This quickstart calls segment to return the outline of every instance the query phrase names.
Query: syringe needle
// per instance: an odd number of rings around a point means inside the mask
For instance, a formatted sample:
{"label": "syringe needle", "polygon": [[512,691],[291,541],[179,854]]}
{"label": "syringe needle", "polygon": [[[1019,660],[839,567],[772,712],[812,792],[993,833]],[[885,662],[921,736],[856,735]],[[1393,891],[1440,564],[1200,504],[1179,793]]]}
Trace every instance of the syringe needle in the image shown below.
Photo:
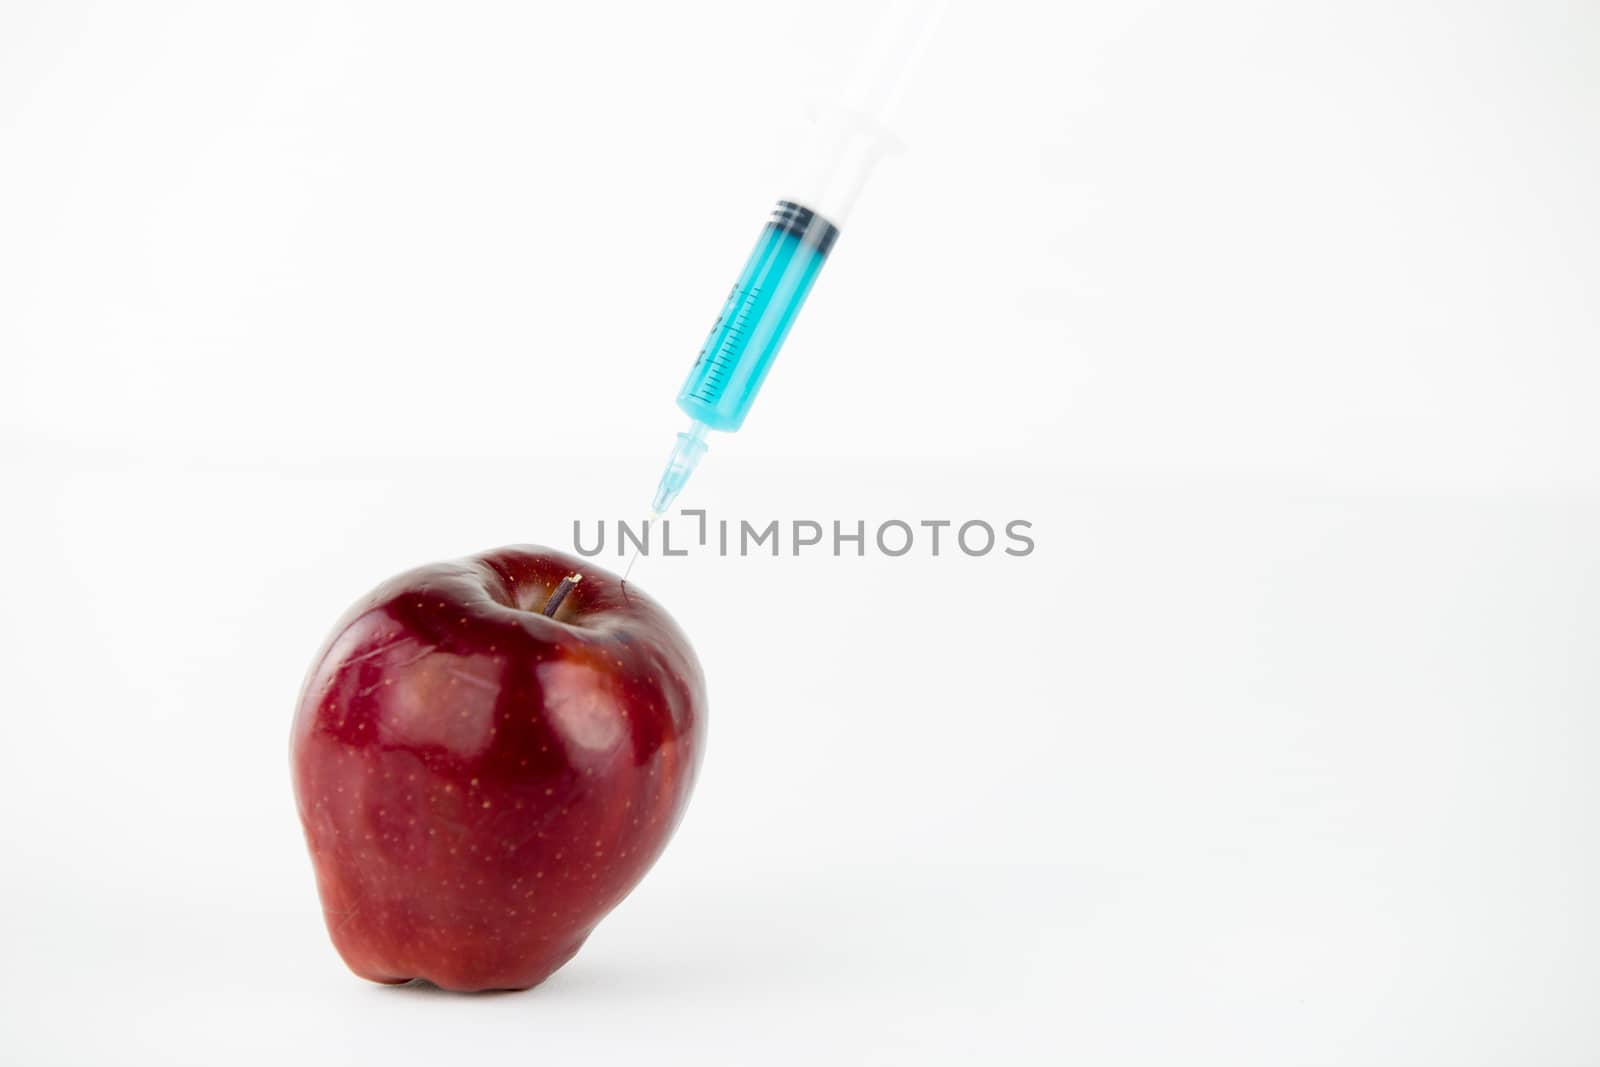
{"label": "syringe needle", "polygon": [[[636,544],[634,551],[625,569],[621,580],[625,584],[635,565],[642,554],[642,548],[641,544]],[[661,513],[657,512],[648,516],[645,521],[645,535],[642,544],[648,545],[650,531],[657,519],[661,518]]]}

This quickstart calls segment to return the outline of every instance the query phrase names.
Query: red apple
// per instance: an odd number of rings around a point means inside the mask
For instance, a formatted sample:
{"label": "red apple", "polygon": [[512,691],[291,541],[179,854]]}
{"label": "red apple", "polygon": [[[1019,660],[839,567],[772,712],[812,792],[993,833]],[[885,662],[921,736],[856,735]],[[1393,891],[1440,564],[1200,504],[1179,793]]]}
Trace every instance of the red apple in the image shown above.
{"label": "red apple", "polygon": [[356,974],[384,984],[423,978],[449,990],[524,989],[544,979],[575,955],[596,924],[630,892],[658,856],[684,811],[699,761],[706,714],[703,675],[687,640],[665,611],[633,586],[590,564],[547,549],[516,546],[414,570],[381,585],[347,612],[319,653],[303,688],[291,736],[294,788],[330,935],[342,958]]}

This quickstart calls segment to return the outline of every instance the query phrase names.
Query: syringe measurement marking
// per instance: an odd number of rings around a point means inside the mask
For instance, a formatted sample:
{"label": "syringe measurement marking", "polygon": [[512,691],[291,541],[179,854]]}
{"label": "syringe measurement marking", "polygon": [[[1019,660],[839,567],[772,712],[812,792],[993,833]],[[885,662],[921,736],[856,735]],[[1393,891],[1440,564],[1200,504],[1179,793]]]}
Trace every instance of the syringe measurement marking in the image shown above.
{"label": "syringe measurement marking", "polygon": [[722,324],[727,316],[721,316],[713,328],[713,336],[720,332],[727,334],[715,353],[708,357],[704,381],[696,393],[696,398],[709,403],[714,402],[715,397],[727,383],[727,374],[734,361],[734,354],[745,338],[748,314],[759,296],[760,286],[752,286],[745,294],[732,320],[724,331]]}

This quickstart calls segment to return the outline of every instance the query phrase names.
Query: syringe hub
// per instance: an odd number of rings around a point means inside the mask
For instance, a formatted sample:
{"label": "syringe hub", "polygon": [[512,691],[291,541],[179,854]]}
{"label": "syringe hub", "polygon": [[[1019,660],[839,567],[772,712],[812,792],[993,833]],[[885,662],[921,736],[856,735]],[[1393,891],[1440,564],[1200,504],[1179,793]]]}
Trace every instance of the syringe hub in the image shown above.
{"label": "syringe hub", "polygon": [[706,437],[710,428],[705,424],[697,420],[692,422],[688,431],[677,434],[677,441],[665,470],[658,485],[651,507],[652,512],[657,516],[665,514],[684,487],[708,447]]}

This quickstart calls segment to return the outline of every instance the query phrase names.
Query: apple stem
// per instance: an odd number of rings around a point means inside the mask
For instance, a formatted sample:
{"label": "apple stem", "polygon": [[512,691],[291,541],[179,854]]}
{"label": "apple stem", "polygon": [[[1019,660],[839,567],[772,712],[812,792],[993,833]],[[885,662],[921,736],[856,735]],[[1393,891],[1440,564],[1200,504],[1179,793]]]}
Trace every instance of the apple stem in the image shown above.
{"label": "apple stem", "polygon": [[551,595],[543,608],[543,614],[547,617],[553,617],[567,596],[581,580],[581,574],[574,574],[563,578]]}

